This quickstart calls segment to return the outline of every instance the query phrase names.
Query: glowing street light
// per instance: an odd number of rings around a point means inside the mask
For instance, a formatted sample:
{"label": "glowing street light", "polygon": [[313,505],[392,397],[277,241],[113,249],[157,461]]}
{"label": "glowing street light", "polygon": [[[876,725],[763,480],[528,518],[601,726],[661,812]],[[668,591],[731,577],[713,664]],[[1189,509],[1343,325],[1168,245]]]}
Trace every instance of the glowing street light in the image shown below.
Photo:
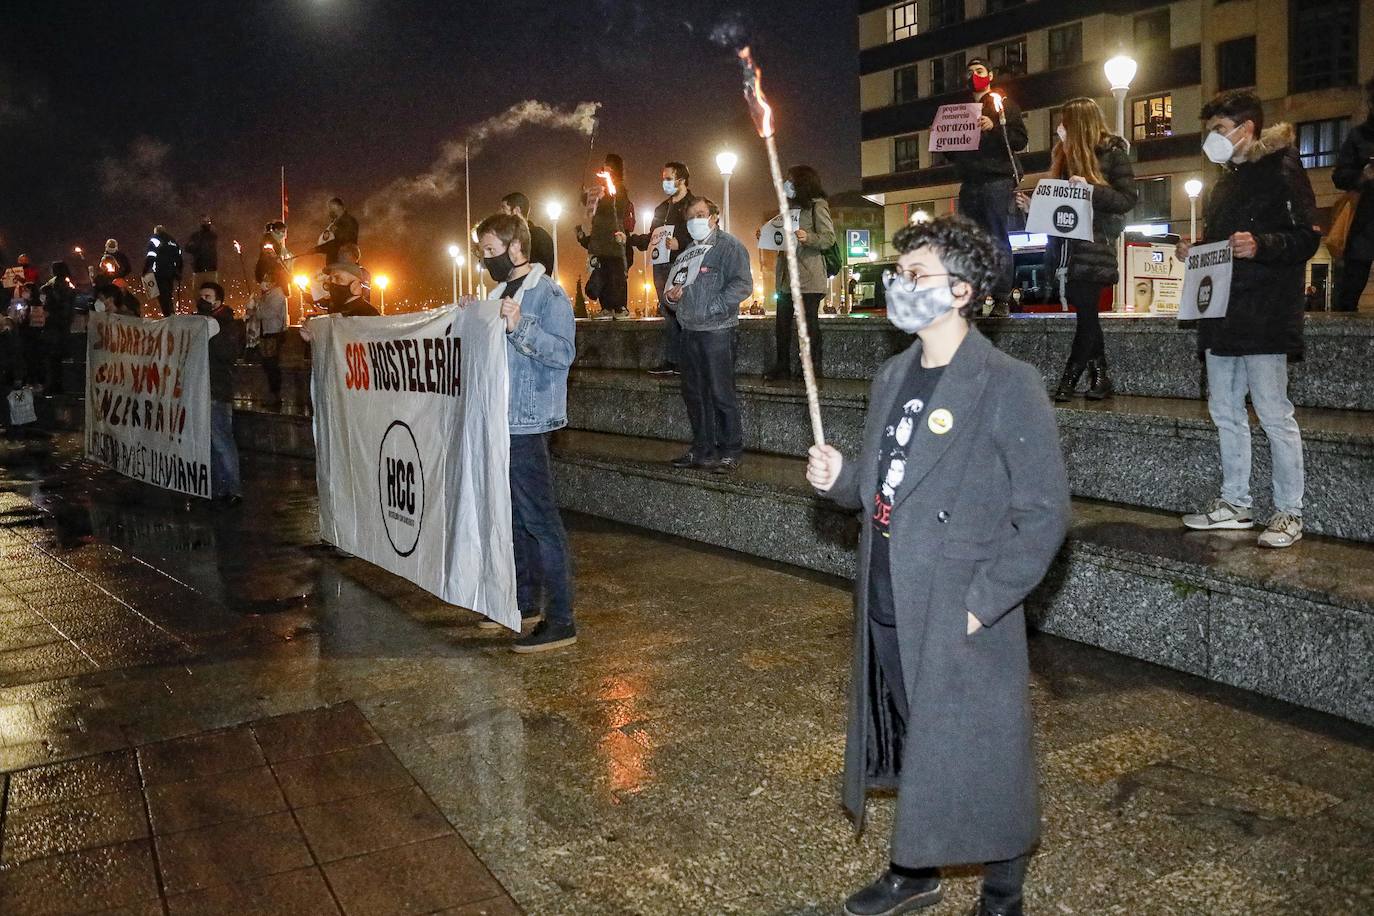
{"label": "glowing street light", "polygon": [[738,163],[738,156],[730,151],[723,151],[716,156],[716,164],[723,178],[722,226],[728,232],[730,228],[730,178]]}
{"label": "glowing street light", "polygon": [[1197,237],[1197,225],[1196,210],[1197,200],[1203,188],[1203,184],[1201,180],[1194,178],[1185,182],[1184,188],[1190,202],[1190,242],[1195,242]]}
{"label": "glowing street light", "polygon": [[[557,223],[562,214],[563,207],[560,201],[550,199],[545,206],[545,213],[551,223],[551,234],[553,242],[554,268],[556,273],[559,265],[558,258],[558,238]],[[551,279],[557,284],[556,278]]]}
{"label": "glowing street light", "polygon": [[463,262],[463,258],[461,248],[455,244],[450,244],[446,250],[450,258],[452,267],[452,280],[453,300],[456,304],[459,298],[458,271]]}
{"label": "glowing street light", "polygon": [[909,221],[913,224],[920,224],[930,221],[930,214],[925,209],[917,209],[912,214]]}
{"label": "glowing street light", "polygon": [[389,285],[390,279],[387,275],[381,274],[374,278],[374,285],[379,289],[379,312],[385,315],[385,291]]}
{"label": "glowing street light", "polygon": [[1137,72],[1138,66],[1135,60],[1125,55],[1116,55],[1105,62],[1104,70],[1117,104],[1116,133],[1129,143],[1129,139],[1125,137],[1125,127],[1124,106],[1129,87]]}

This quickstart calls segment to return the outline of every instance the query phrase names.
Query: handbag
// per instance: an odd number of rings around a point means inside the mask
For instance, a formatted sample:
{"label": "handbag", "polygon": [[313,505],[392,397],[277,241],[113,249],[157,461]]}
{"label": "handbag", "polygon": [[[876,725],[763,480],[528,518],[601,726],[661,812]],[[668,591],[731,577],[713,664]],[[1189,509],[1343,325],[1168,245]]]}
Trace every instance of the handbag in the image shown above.
{"label": "handbag", "polygon": [[1360,199],[1360,194],[1357,190],[1344,193],[1333,207],[1333,217],[1331,227],[1324,242],[1334,259],[1342,259],[1347,245]]}

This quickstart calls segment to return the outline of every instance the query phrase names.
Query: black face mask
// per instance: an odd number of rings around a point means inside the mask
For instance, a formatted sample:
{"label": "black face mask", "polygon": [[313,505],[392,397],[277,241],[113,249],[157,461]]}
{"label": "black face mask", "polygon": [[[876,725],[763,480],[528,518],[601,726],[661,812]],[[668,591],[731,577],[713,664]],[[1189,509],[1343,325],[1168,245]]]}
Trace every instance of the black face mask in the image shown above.
{"label": "black face mask", "polygon": [[327,283],[325,287],[328,293],[332,305],[337,308],[341,308],[347,304],[352,298],[352,289],[351,284],[345,284]]}
{"label": "black face mask", "polygon": [[507,281],[514,269],[530,263],[527,261],[519,265],[514,264],[508,251],[496,256],[483,258],[483,263],[488,274],[497,282],[503,283]]}
{"label": "black face mask", "polygon": [[197,300],[197,310],[199,314],[207,315],[212,313],[217,307],[216,303],[207,299],[201,298]]}

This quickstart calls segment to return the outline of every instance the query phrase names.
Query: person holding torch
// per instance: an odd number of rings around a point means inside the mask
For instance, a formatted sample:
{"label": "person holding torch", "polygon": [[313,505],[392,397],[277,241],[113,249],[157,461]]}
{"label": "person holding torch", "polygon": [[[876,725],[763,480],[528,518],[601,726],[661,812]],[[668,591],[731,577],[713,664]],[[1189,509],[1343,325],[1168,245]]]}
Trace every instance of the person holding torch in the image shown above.
{"label": "person holding torch", "polygon": [[577,240],[589,253],[593,270],[586,287],[588,297],[599,302],[606,317],[628,317],[628,234],[635,229],[636,211],[625,185],[623,158],[611,152],[605,157],[603,169],[597,173],[598,183],[584,192],[585,222],[576,229]]}
{"label": "person holding torch", "polygon": [[933,906],[943,898],[939,867],[976,862],[984,867],[979,916],[1022,916],[1022,884],[1040,828],[1023,601],[1046,573],[1068,529],[1071,499],[1053,410],[1036,369],[997,350],[968,321],[996,280],[995,247],[984,231],[964,216],[949,216],[903,228],[894,236],[898,269],[884,277],[889,319],[916,341],[883,365],[873,381],[861,452],[847,457],[828,444],[811,447],[805,477],[816,490],[841,506],[862,513],[843,802],[861,829],[869,786],[898,788],[888,870],[845,902],[847,916],[885,916]]}

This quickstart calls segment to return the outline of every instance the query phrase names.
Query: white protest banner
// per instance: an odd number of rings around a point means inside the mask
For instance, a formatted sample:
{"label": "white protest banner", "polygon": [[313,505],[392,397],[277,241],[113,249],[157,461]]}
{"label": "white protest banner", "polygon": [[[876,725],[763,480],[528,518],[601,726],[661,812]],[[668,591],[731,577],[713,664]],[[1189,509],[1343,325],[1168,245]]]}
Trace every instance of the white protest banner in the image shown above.
{"label": "white protest banner", "polygon": [[931,126],[928,150],[932,152],[965,151],[978,149],[981,143],[982,131],[979,125],[982,114],[982,102],[941,105]]}
{"label": "white protest banner", "polygon": [[85,447],[87,457],[139,481],[194,496],[210,499],[210,405],[208,345],[213,322],[201,316],[181,315],[150,321],[108,313],[93,312],[88,315]]}
{"label": "white protest banner", "polygon": [[9,425],[14,426],[26,425],[36,422],[37,417],[31,388],[26,387],[13,390],[7,396],[9,419]]}
{"label": "white protest banner", "polygon": [[1228,308],[1233,268],[1231,242],[1225,241],[1192,246],[1186,259],[1183,288],[1178,313],[1178,320],[1224,318]]}
{"label": "white protest banner", "polygon": [[[784,215],[780,213],[766,224],[761,231],[758,244],[759,250],[780,251],[785,250],[785,236],[788,226],[784,219]],[[788,211],[787,217],[794,232],[799,225],[800,208],[793,208]]]}
{"label": "white protest banner", "polygon": [[516,630],[521,624],[516,602],[509,476],[508,383],[505,326],[498,301],[484,301],[461,309],[455,305],[415,314],[361,318],[326,316],[308,321],[313,357],[312,386],[321,532],[322,539],[417,584],[447,602],[466,607]]}
{"label": "white protest banner", "polygon": [[658,241],[652,252],[651,265],[663,265],[669,263],[671,253],[666,243],[667,239],[674,235],[675,225],[665,225],[659,228],[660,233]]}
{"label": "white protest banner", "polygon": [[681,252],[673,266],[667,281],[667,287],[680,286],[690,286],[696,278],[706,255],[711,249],[711,245],[698,243]]}
{"label": "white protest banner", "polygon": [[1027,233],[1044,233],[1049,235],[1092,242],[1093,232],[1092,185],[1054,179],[1041,179],[1032,194],[1026,229]]}

